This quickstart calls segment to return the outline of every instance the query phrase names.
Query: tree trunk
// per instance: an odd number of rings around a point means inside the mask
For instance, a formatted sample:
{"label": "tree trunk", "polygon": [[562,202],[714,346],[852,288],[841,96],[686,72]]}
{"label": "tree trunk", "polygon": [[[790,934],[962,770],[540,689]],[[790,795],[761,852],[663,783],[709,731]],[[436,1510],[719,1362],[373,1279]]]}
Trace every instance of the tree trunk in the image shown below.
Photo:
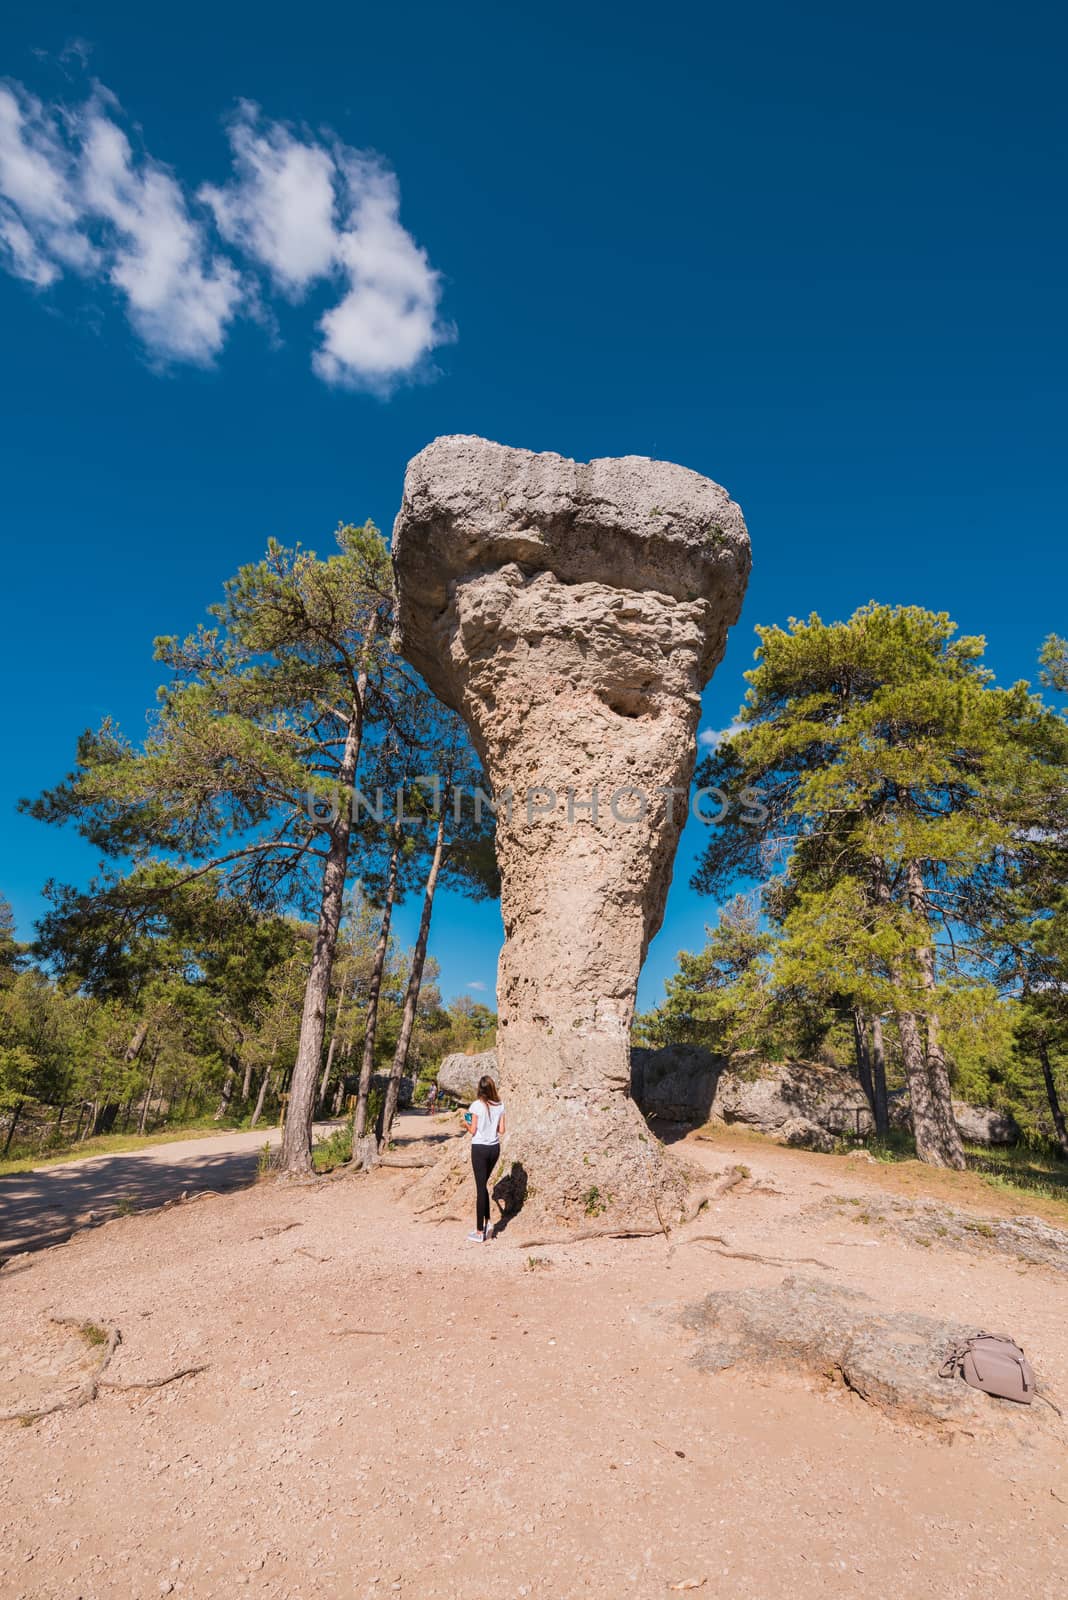
{"label": "tree trunk", "polygon": [[338,1082],[335,1090],[331,1112],[332,1116],[335,1118],[339,1117],[343,1108],[345,1084],[345,1074],[343,1070],[339,1075]]}
{"label": "tree trunk", "polygon": [[157,1103],[153,1114],[150,1109],[150,1122],[154,1125],[162,1125],[164,1118],[164,1106],[166,1098],[166,1085],[161,1075],[159,1082]]}
{"label": "tree trunk", "polygon": [[1058,1145],[1062,1153],[1068,1157],[1068,1129],[1053,1073],[1047,1041],[1040,1037],[1036,1042],[1036,1048],[1040,1063]]}
{"label": "tree trunk", "polygon": [[852,1009],[852,1018],[857,1071],[861,1086],[875,1120],[875,1102],[871,1066],[869,1025],[867,1017],[860,1005],[854,1005]]}
{"label": "tree trunk", "polygon": [[337,1012],[323,1073],[318,1092],[316,1104],[320,1113],[325,1101],[335,1055],[342,1011],[342,997],[339,996]]}
{"label": "tree trunk", "polygon": [[433,853],[425,887],[420,923],[407,986],[401,1025],[384,1101],[379,1147],[383,1150],[387,1148],[399,1097],[400,1081],[405,1069],[414,1025],[426,954],[434,899],[444,847],[446,811],[443,800],[438,820]]}
{"label": "tree trunk", "polygon": [[220,1121],[228,1112],[232,1100],[234,1085],[237,1075],[237,1063],[235,1055],[231,1055],[228,1059],[227,1069],[219,1105],[213,1120]]}
{"label": "tree trunk", "polygon": [[145,1135],[148,1113],[148,1109],[155,1077],[156,1061],[153,1057],[149,1080],[146,1085],[142,1102],[137,1131],[139,1135]]}
{"label": "tree trunk", "polygon": [[[293,1068],[283,1142],[281,1168],[287,1176],[311,1175],[312,1122],[322,1053],[331,976],[342,913],[351,828],[349,809],[352,777],[342,780],[340,813],[333,826],[325,873],[313,957],[306,987],[297,1055]],[[348,743],[355,754],[354,725]]]}
{"label": "tree trunk", "polygon": [[149,1018],[145,1017],[140,1020],[124,1052],[124,1061],[130,1065],[138,1059],[148,1035],[150,1024]]}
{"label": "tree trunk", "polygon": [[270,1061],[264,1069],[260,1084],[256,1105],[250,1123],[250,1131],[255,1128],[262,1113],[274,1068],[274,1063],[277,1052],[277,1044],[271,1051]]}
{"label": "tree trunk", "polygon": [[16,1127],[20,1118],[25,1102],[18,1102],[12,1111],[3,1150],[3,1157],[6,1157],[11,1145]]}
{"label": "tree trunk", "polygon": [[93,1136],[109,1133],[113,1130],[118,1111],[118,1104],[109,1099],[104,1102],[102,1106],[98,1106],[92,1125]]}
{"label": "tree trunk", "polygon": [[[922,1016],[926,1026],[926,1042],[921,1029],[921,1015],[911,1010],[899,1012],[898,1021],[909,1088],[913,1129],[919,1159],[933,1165],[964,1171],[966,1162],[960,1135],[954,1119],[948,1073],[939,1038],[937,1015],[932,1005]],[[933,999],[936,987],[935,958],[930,936],[926,894],[919,862],[911,861],[905,866],[909,908],[914,918],[923,924],[924,937],[915,957],[921,992],[925,998]]]}
{"label": "tree trunk", "polygon": [[353,1146],[354,1158],[358,1142],[366,1133],[367,1107],[372,1077],[379,1002],[386,958],[388,951],[392,915],[397,890],[402,834],[400,824],[395,822],[391,852],[388,864],[381,923],[369,987],[360,1075],[357,1099],[353,1120]]}
{"label": "tree trunk", "polygon": [[[338,776],[338,813],[329,831],[330,842],[324,871],[315,945],[306,986],[297,1055],[292,1074],[282,1147],[281,1169],[289,1178],[313,1173],[311,1154],[315,1094],[320,1069],[332,970],[342,915],[352,827],[352,796],[362,743],[363,711],[367,678],[366,665],[359,675]],[[369,635],[365,662],[374,634]]]}
{"label": "tree trunk", "polygon": [[246,1060],[241,1093],[241,1101],[243,1105],[247,1104],[250,1096],[251,1088],[252,1069],[253,1071],[251,1056]]}
{"label": "tree trunk", "polygon": [[873,1108],[877,1135],[884,1138],[889,1132],[890,1126],[887,1094],[886,1063],[882,1018],[877,1014],[871,1018],[870,1055],[873,1095]]}

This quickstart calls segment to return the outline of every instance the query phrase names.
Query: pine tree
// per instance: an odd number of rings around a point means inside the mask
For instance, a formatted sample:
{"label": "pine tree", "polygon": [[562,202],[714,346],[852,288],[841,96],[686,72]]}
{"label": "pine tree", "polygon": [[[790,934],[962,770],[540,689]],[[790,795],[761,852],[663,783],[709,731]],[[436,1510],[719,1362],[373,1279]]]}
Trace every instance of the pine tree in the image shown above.
{"label": "pine tree", "polygon": [[1024,684],[1000,691],[982,664],[983,640],[959,636],[947,615],[871,603],[845,623],[826,625],[818,618],[757,630],[760,641],[737,731],[702,764],[697,781],[722,790],[728,801],[728,820],[711,839],[694,879],[698,889],[716,893],[741,876],[773,882],[768,903],[784,929],[794,961],[805,942],[864,1017],[894,1016],[906,1075],[918,1155],[926,1162],[960,1168],[965,1159],[954,1116],[939,1013],[953,987],[974,982],[988,955],[982,929],[1014,839],[1009,802],[1026,785],[1037,703]]}
{"label": "pine tree", "polygon": [[316,918],[315,943],[306,988],[283,1147],[283,1167],[294,1176],[311,1171],[311,1124],[323,1045],[332,968],[350,859],[352,796],[367,725],[389,707],[401,669],[387,651],[391,601],[388,556],[379,531],[370,523],[338,530],[339,553],[321,561],[313,552],[270,544],[265,560],[245,567],[225,586],[224,600],[210,609],[215,622],[185,639],[158,638],[155,656],[172,670],[143,748],[134,748],[109,721],[79,742],[77,768],[64,783],[27,806],[33,815],[52,821],[74,820],[84,835],[109,855],[143,859],[163,851],[183,864],[182,883],[208,871],[218,876],[226,892],[261,908],[287,904],[308,908]]}

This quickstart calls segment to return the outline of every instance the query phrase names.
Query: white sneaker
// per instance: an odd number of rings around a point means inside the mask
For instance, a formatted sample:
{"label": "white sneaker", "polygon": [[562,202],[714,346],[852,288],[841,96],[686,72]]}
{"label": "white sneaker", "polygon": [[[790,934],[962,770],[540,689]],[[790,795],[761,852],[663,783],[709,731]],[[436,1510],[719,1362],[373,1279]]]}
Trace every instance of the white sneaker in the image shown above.
{"label": "white sneaker", "polygon": [[476,1229],[469,1233],[466,1237],[466,1242],[484,1242],[484,1237],[482,1232]]}

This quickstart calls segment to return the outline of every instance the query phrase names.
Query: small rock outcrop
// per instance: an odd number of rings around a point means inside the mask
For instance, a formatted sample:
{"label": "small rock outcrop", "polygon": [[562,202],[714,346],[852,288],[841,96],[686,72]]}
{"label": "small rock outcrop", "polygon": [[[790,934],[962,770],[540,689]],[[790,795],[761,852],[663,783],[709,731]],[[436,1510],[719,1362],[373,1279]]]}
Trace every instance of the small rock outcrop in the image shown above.
{"label": "small rock outcrop", "polygon": [[1054,1227],[1040,1218],[1024,1214],[1013,1217],[978,1215],[931,1200],[881,1199],[872,1195],[861,1202],[854,1197],[834,1196],[814,1208],[821,1216],[833,1215],[869,1230],[876,1230],[925,1247],[950,1248],[976,1255],[996,1254],[1068,1275],[1068,1232]]}
{"label": "small rock outcrop", "polygon": [[958,1378],[941,1378],[938,1373],[949,1348],[980,1329],[915,1314],[885,1311],[863,1293],[794,1275],[774,1285],[711,1293],[685,1312],[682,1323],[701,1337],[694,1361],[713,1374],[734,1367],[777,1370],[820,1382],[839,1382],[877,1408],[905,1423],[971,1431],[1008,1425],[1026,1431],[1050,1425],[1039,1406],[1025,1407],[972,1390]]}
{"label": "small rock outcrop", "polygon": [[701,691],[722,655],[729,626],[737,619],[750,568],[749,540],[740,509],[720,486],[681,466],[635,457],[578,462],[462,436],[437,439],[410,462],[393,540],[399,648],[439,697],[463,716],[494,788],[505,941],[500,960],[498,1053],[515,1115],[507,1153],[540,1212],[563,1224],[587,1224],[594,1208],[605,1224],[671,1213],[676,1182],[629,1096],[629,1038],[638,974],[649,942],[660,926],[694,766]]}
{"label": "small rock outcrop", "polygon": [[721,1077],[713,1111],[713,1120],[746,1125],[795,1146],[831,1150],[837,1138],[866,1136],[875,1128],[869,1104],[857,1080],[846,1072],[814,1062],[789,1062],[762,1066],[752,1072],[732,1072]]}

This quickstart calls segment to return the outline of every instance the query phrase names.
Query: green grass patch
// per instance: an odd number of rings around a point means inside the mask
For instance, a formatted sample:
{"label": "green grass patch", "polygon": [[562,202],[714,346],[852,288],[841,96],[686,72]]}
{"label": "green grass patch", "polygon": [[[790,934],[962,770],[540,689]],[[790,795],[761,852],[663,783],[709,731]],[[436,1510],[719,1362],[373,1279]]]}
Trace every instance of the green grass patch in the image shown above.
{"label": "green grass patch", "polygon": [[315,1141],[312,1151],[313,1168],[318,1172],[325,1172],[348,1162],[352,1155],[352,1126],[350,1121],[332,1129],[330,1134]]}
{"label": "green grass patch", "polygon": [[1068,1161],[1057,1157],[1052,1151],[1024,1146],[990,1148],[966,1146],[969,1170],[976,1171],[992,1188],[1039,1197],[1068,1205]]}
{"label": "green grass patch", "polygon": [[[1021,1144],[1015,1146],[993,1147],[965,1144],[968,1171],[973,1172],[993,1188],[1022,1196],[1034,1196],[1068,1205],[1068,1163],[1050,1147]],[[895,1130],[883,1139],[870,1138],[866,1147],[877,1161],[892,1163],[916,1160],[915,1145],[911,1134]]]}

